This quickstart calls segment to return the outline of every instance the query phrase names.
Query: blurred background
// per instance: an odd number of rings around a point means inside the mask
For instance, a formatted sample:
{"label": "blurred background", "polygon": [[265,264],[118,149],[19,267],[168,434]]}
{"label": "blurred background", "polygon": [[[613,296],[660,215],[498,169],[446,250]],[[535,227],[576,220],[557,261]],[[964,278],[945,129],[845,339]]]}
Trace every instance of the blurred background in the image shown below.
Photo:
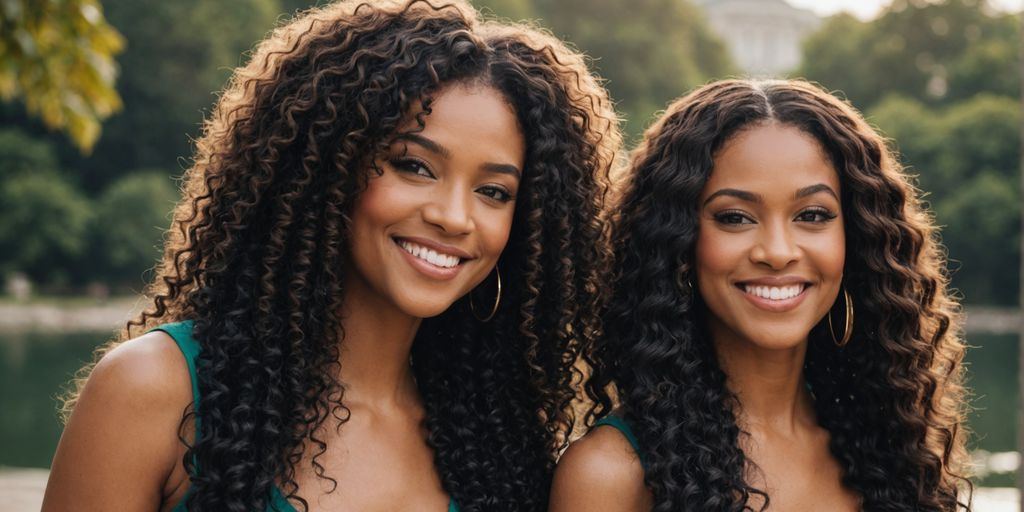
{"label": "blurred background", "polygon": [[[0,5],[0,317],[0,494],[14,511],[36,507],[60,430],[56,398],[71,377],[139,306],[138,296],[150,276],[177,192],[177,179],[189,165],[192,143],[232,69],[245,62],[254,43],[276,25],[313,4],[312,0],[1,0]],[[967,308],[968,382],[973,391],[970,421],[978,484],[986,489],[977,511],[1015,510],[1016,439],[1021,215],[1020,178],[1021,125],[1019,56],[1021,0],[846,0],[477,0],[476,5],[503,18],[532,20],[587,53],[617,102],[631,145],[668,101],[709,80],[734,76],[805,77],[849,99],[899,149],[903,163],[915,174],[938,221],[949,256],[953,283]]]}

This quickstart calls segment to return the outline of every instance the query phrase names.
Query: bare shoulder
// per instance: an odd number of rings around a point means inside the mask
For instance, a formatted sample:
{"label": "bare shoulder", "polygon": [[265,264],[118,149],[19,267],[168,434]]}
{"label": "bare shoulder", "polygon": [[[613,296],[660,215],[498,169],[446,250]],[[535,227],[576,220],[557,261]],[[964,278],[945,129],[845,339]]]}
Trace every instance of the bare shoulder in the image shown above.
{"label": "bare shoulder", "polygon": [[162,331],[154,331],[122,343],[103,357],[93,370],[83,390],[83,400],[90,394],[100,394],[109,399],[128,401],[131,405],[150,408],[178,404],[183,406],[191,401],[191,380],[184,356],[172,338]]}
{"label": "bare shoulder", "polygon": [[171,338],[162,332],[153,332],[125,342],[105,355],[92,371],[70,416],[54,457],[42,510],[108,510],[112,507],[122,510],[155,510],[160,506],[168,480],[180,462],[181,447],[178,432],[183,412],[191,401],[191,381],[184,357]]}
{"label": "bare shoulder", "polygon": [[630,443],[621,432],[611,426],[598,426],[570,446],[561,457],[556,468],[553,484],[550,512],[591,511],[645,511],[650,509],[650,495],[644,484],[644,472],[640,459]]}

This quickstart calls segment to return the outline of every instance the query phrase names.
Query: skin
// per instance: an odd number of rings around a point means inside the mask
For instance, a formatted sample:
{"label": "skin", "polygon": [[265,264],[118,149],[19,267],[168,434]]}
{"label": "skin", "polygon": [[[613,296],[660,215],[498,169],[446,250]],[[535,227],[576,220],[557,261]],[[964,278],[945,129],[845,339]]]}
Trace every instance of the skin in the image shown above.
{"label": "skin", "polygon": [[[859,510],[859,498],[841,484],[841,469],[828,450],[829,433],[818,425],[802,373],[809,333],[826,315],[838,296],[843,274],[845,248],[839,176],[819,144],[812,137],[791,126],[770,122],[743,130],[721,147],[700,199],[701,211],[695,266],[695,286],[706,305],[709,330],[730,390],[739,397],[738,422],[747,435],[741,436],[740,445],[755,468],[748,472],[748,482],[770,494],[771,510]],[[605,425],[594,430],[567,450],[556,470],[551,511],[645,511],[651,509],[650,491],[644,486],[642,466],[623,436]],[[800,294],[789,299],[763,300],[748,294],[745,286],[796,286]],[[750,504],[756,511],[763,504],[756,496]]]}
{"label": "skin", "polygon": [[[424,126],[413,138],[398,136],[386,156],[377,162],[381,175],[373,174],[353,210],[351,232],[352,264],[346,275],[346,293],[342,315],[346,337],[341,343],[343,367],[338,379],[346,386],[345,403],[352,415],[341,430],[328,420],[317,435],[327,443],[327,452],[318,458],[339,487],[317,478],[307,460],[295,466],[301,495],[309,501],[310,510],[353,511],[446,510],[449,498],[441,486],[423,425],[424,411],[409,365],[410,348],[422,318],[442,312],[490,275],[508,239],[525,152],[525,142],[514,112],[497,90],[481,85],[451,85],[438,92]],[[92,373],[64,432],[54,459],[42,511],[78,510],[170,511],[184,495],[190,483],[181,461],[186,449],[176,435],[182,412],[192,399],[186,362],[170,337],[157,331],[126,342],[105,356]],[[428,266],[407,254],[395,240],[411,239],[464,256],[454,270]],[[417,128],[411,115],[400,134]]]}

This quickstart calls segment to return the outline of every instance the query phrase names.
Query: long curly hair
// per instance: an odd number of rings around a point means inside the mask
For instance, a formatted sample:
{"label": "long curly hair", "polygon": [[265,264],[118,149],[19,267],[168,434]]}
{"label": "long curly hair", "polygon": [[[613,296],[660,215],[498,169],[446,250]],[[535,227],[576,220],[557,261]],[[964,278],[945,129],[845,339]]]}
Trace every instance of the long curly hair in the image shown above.
{"label": "long curly hair", "polygon": [[503,281],[501,307],[487,324],[473,317],[466,296],[438,317],[424,320],[413,344],[412,367],[426,410],[428,438],[443,485],[464,512],[545,510],[554,457],[564,445],[575,420],[570,404],[581,375],[574,365],[592,344],[604,288],[597,281],[609,258],[601,212],[610,168],[620,142],[618,123],[605,89],[588,71],[584,58],[551,35],[527,25],[479,20],[476,11],[463,0],[343,2],[311,10],[276,30],[256,48],[248,64],[236,70],[197,143],[194,165],[185,173],[183,191],[150,294],[152,305],[126,326],[122,340],[162,323],[190,319],[202,350],[197,361],[199,403],[183,412],[182,429],[198,415],[200,428],[182,460],[191,477],[188,510],[245,511],[265,509],[275,483],[308,509],[295,481],[296,465],[309,458],[317,476],[337,484],[319,460],[327,445],[316,433],[326,422],[343,427],[349,413],[344,404],[344,387],[334,375],[343,367],[338,343],[344,336],[341,311],[352,206],[374,165],[410,111],[422,106],[421,129],[435,93],[448,84],[471,83],[494,87],[513,107],[526,142],[525,168],[508,243],[499,261]]}
{"label": "long curly hair", "polygon": [[[603,317],[604,336],[595,355],[598,364],[588,390],[597,397],[594,415],[607,414],[612,403],[604,387],[614,381],[625,418],[635,430],[645,457],[645,482],[654,495],[654,511],[751,511],[751,498],[758,494],[767,508],[769,495],[746,480],[754,466],[738,444],[742,431],[737,424],[738,398],[728,390],[703,318],[708,314],[698,293],[685,284],[695,273],[695,244],[698,238],[699,198],[711,172],[717,151],[741,130],[769,121],[798,128],[818,141],[839,174],[846,244],[844,280],[856,311],[852,337],[845,349],[837,347],[822,324],[811,331],[804,375],[813,393],[818,422],[831,433],[830,450],[843,469],[843,484],[861,495],[865,511],[946,511],[969,506],[970,483],[962,475],[964,456],[962,361],[965,346],[959,338],[959,308],[948,294],[945,264],[935,228],[916,191],[881,138],[851,106],[806,81],[723,81],[709,84],[676,101],[647,132],[633,156],[614,224],[613,290]],[[841,298],[834,307],[842,318]]]}

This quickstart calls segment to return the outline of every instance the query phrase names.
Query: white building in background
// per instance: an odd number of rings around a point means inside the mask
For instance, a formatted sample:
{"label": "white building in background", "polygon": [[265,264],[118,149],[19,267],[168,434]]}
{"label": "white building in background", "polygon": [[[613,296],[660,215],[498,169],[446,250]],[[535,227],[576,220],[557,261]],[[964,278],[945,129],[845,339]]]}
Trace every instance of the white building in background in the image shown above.
{"label": "white building in background", "polygon": [[734,59],[743,71],[752,76],[763,77],[780,75],[796,68],[801,61],[801,45],[803,38],[820,26],[821,20],[813,11],[793,7],[784,0],[696,0],[697,4],[702,7],[713,30],[725,41]]}

